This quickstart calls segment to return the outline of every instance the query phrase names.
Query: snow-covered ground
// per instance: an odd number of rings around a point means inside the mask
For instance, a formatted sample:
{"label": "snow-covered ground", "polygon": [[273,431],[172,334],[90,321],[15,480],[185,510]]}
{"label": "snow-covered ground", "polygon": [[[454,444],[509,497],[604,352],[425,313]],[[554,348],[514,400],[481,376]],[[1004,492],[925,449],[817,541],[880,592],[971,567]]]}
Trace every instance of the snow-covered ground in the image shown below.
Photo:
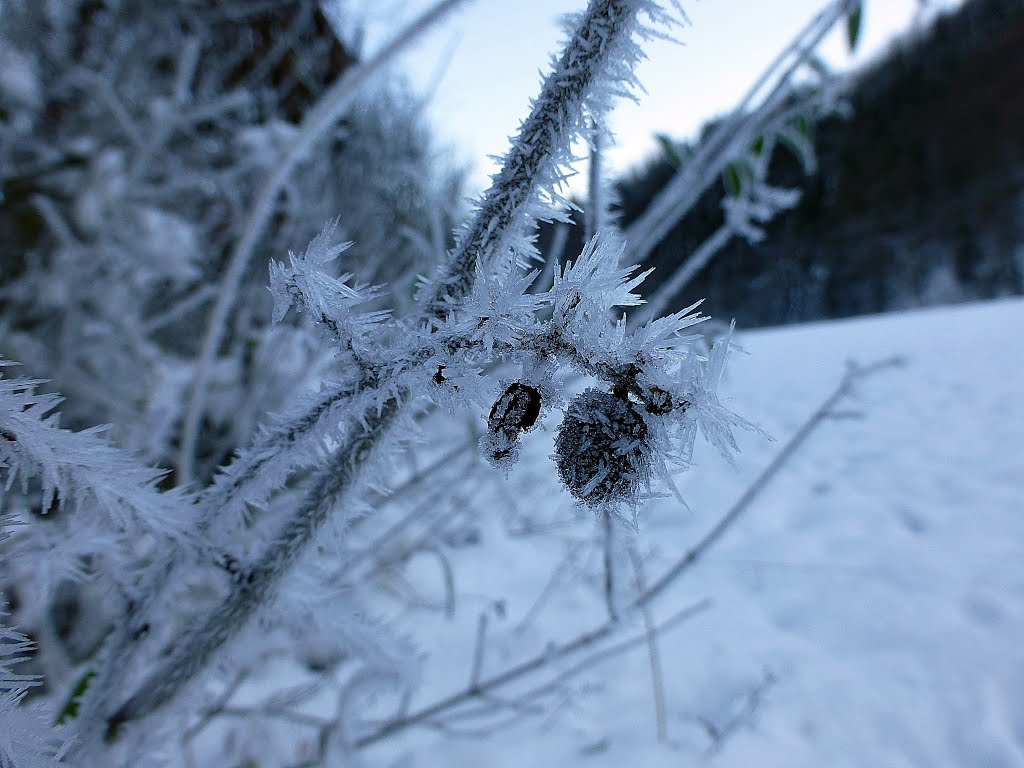
{"label": "snow-covered ground", "polygon": [[[1024,300],[995,302],[738,334],[744,352],[732,357],[725,386],[733,407],[777,439],[741,435],[742,452],[735,469],[699,445],[695,467],[677,481],[690,509],[662,499],[641,514],[639,535],[618,534],[645,555],[644,574],[651,581],[710,528],[837,384],[848,360],[864,363],[902,354],[907,365],[880,371],[862,382],[783,467],[727,534],[652,606],[655,621],[706,597],[712,605],[658,639],[667,712],[667,743],[657,741],[648,646],[642,643],[550,688],[548,713],[491,728],[487,721],[462,721],[466,730],[480,726],[485,735],[468,737],[419,728],[362,754],[368,764],[415,766],[683,766],[905,766],[993,768],[1024,766],[1024,325]],[[413,709],[468,684],[479,614],[490,616],[482,677],[605,620],[597,526],[579,513],[551,481],[552,418],[481,517],[482,546],[462,547],[453,562],[457,595],[455,618],[418,618],[417,643],[430,658]],[[521,519],[577,522],[540,535],[505,536],[499,529]],[[438,580],[436,562],[412,563],[407,576],[427,593]],[[542,672],[498,693],[508,701],[552,677]],[[620,582],[633,576],[630,560],[621,548],[617,559]],[[624,639],[643,629],[638,616],[620,630]]]}

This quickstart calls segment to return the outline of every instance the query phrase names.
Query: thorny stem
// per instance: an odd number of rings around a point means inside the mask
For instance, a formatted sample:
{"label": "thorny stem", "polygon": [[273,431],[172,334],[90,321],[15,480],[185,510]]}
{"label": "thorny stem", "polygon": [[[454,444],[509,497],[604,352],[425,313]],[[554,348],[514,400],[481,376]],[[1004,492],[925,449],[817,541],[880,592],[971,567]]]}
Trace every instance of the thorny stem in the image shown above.
{"label": "thorny stem", "polygon": [[319,472],[302,506],[302,513],[291,519],[267,549],[264,557],[254,564],[239,570],[218,610],[196,621],[183,632],[168,655],[149,673],[133,695],[107,718],[107,739],[115,738],[121,724],[147,715],[168,701],[209,662],[212,657],[270,597],[279,579],[295,562],[334,509],[337,499],[353,486],[382,438],[398,416],[401,405],[392,399],[378,417],[376,410],[366,415],[370,422],[353,437],[328,466]]}
{"label": "thorny stem", "polygon": [[552,171],[553,160],[558,160],[576,131],[580,107],[595,83],[606,71],[611,47],[630,34],[639,4],[631,0],[592,0],[574,38],[564,51],[553,74],[546,79],[529,117],[524,121],[499,173],[445,267],[446,276],[440,280],[428,308],[433,317],[443,318],[472,288],[477,267],[500,252],[500,247],[522,223],[529,204],[536,200],[539,188]]}
{"label": "thorny stem", "polygon": [[[471,290],[477,269],[500,245],[508,230],[524,219],[538,187],[552,171],[548,166],[572,137],[566,132],[580,113],[598,77],[608,69],[615,46],[624,44],[634,29],[635,17],[643,4],[632,0],[592,0],[576,33],[570,40],[555,72],[547,78],[540,94],[494,185],[485,197],[438,282],[438,288],[423,317],[424,322],[453,306]],[[334,461],[318,472],[305,502],[258,562],[240,570],[221,606],[186,629],[169,653],[153,668],[134,692],[111,714],[104,716],[107,741],[116,738],[122,724],[146,716],[165,704],[193,678],[271,596],[279,579],[296,561],[333,510],[338,499],[352,488],[368,459],[393,424],[408,393],[401,390],[386,401],[381,410],[369,409],[353,422],[362,424],[337,452]],[[208,334],[192,400],[186,430],[193,446],[208,368],[219,345],[223,327],[252,245],[239,248],[238,268],[224,281],[229,289],[222,292]],[[182,467],[191,466],[191,447],[182,453]]]}
{"label": "thorny stem", "polygon": [[[285,453],[304,439],[330,410],[332,406],[354,396],[353,386],[343,385],[332,389],[301,417],[269,432],[234,465],[234,473],[211,487],[201,499],[202,507],[196,522],[197,539],[204,540],[218,517],[232,499],[264,470],[277,457]],[[140,638],[148,634],[157,600],[172,578],[178,565],[170,555],[166,563],[154,572],[129,613],[107,641],[104,653],[105,658],[82,701],[82,722],[87,722],[110,704],[110,700],[120,694],[117,679],[123,672],[123,665]]]}
{"label": "thorny stem", "polygon": [[[336,407],[349,401],[359,393],[380,388],[375,375],[365,374],[360,380],[334,386],[325,393],[301,415],[269,431],[233,464],[230,473],[219,478],[200,498],[201,509],[196,522],[196,531],[200,538],[216,532],[214,525],[232,505],[237,506],[245,500],[244,490],[268,475],[287,473],[286,457],[312,433]],[[107,642],[107,658],[123,659],[140,637],[147,633],[152,618],[151,613],[156,600],[175,573],[174,564],[169,561],[163,568],[157,570],[138,599],[134,609]],[[85,699],[83,710],[91,712],[118,693],[110,687],[120,670],[111,664],[103,664]],[[556,347],[571,358],[573,363],[598,375],[603,373],[593,368],[589,361],[579,359],[573,347],[544,331],[540,336],[520,339],[523,346],[537,345],[546,348]],[[407,355],[413,368],[433,354],[433,345],[412,349]],[[450,344],[470,343],[460,337],[453,337]],[[391,372],[398,378],[404,369],[397,369]],[[378,414],[370,413],[363,420],[372,419]]]}

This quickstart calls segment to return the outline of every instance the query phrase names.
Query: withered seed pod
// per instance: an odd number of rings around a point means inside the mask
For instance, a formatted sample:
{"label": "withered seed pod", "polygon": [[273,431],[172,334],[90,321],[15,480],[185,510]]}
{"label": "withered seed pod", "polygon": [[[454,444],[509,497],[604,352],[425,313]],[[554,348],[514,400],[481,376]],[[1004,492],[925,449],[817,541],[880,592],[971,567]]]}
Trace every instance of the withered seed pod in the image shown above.
{"label": "withered seed pod", "polygon": [[627,501],[649,477],[649,429],[641,411],[630,400],[602,390],[588,389],[575,397],[569,404],[555,440],[555,459],[561,481],[579,501],[594,507],[610,502]]}

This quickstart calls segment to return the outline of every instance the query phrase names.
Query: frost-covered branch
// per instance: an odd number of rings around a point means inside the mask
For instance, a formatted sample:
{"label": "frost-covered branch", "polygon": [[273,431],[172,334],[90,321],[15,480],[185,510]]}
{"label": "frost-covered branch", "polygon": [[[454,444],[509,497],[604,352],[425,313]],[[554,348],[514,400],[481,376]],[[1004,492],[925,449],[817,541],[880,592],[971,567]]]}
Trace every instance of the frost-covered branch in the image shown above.
{"label": "frost-covered branch", "polygon": [[[68,745],[66,731],[53,728],[45,710],[24,706],[23,701],[29,688],[43,683],[36,675],[15,673],[11,667],[26,661],[35,645],[24,635],[0,624],[0,766],[7,768],[59,768],[66,764],[61,761]],[[5,607],[0,603],[0,619],[6,619]]]}
{"label": "frost-covered branch", "polygon": [[477,271],[510,270],[516,263],[524,267],[535,250],[524,238],[527,228],[538,215],[552,215],[540,204],[542,193],[560,201],[557,189],[563,179],[563,168],[572,158],[570,150],[573,139],[584,136],[589,116],[599,121],[610,106],[610,97],[623,94],[636,83],[632,70],[643,54],[631,37],[647,33],[637,16],[645,12],[654,23],[670,23],[671,17],[651,0],[593,0],[578,23],[577,31],[555,63],[502,165],[472,219],[459,235],[457,247],[433,284],[428,309],[435,317],[444,317],[472,288]]}
{"label": "frost-covered branch", "polygon": [[[193,621],[167,658],[159,660],[124,702],[104,715],[108,736],[114,736],[123,723],[144,717],[170,700],[273,595],[278,581],[301,555],[331,515],[339,499],[349,496],[392,429],[426,370],[435,382],[460,381],[444,375],[445,359],[457,367],[448,344],[458,336],[468,340],[468,348],[491,350],[511,344],[535,304],[522,292],[529,283],[513,277],[514,291],[501,284],[508,270],[501,267],[505,248],[521,255],[523,228],[539,211],[540,190],[559,181],[561,163],[568,159],[568,145],[588,114],[600,115],[610,94],[631,82],[631,66],[640,55],[629,36],[644,30],[636,18],[641,11],[658,20],[664,16],[654,3],[594,0],[565,48],[501,170],[470,224],[462,232],[454,254],[440,272],[416,326],[431,325],[436,331],[420,338],[413,349],[393,349],[389,360],[363,361],[360,367],[373,373],[373,383],[354,390],[338,448],[311,479],[304,499],[254,561],[234,564],[228,596],[212,612]],[[595,248],[558,276],[548,300],[557,301],[565,329],[580,328],[594,316],[591,300],[610,306],[625,300],[636,283],[605,267],[606,253]],[[681,316],[668,325],[647,329],[633,342],[654,349],[677,331]],[[285,279],[283,290],[308,308],[311,283]],[[624,387],[627,375],[615,359],[602,370]],[[320,412],[315,409],[300,418],[307,424],[319,420]],[[333,328],[343,340],[350,329]],[[459,372],[468,376],[469,357]],[[335,400],[328,396],[322,400],[325,409]],[[638,346],[632,354],[644,354]]]}
{"label": "frost-covered branch", "polygon": [[[130,595],[138,588],[144,567],[140,565],[140,544],[165,552],[174,551],[188,539],[192,522],[189,497],[180,492],[159,492],[156,487],[164,472],[147,467],[103,437],[103,426],[76,432],[60,428],[56,409],[61,401],[60,396],[35,392],[41,381],[25,378],[0,378],[0,475],[5,493],[16,487],[28,496],[31,481],[37,483],[35,515],[17,513],[6,521],[6,531],[14,540],[14,551],[19,561],[32,559],[31,575],[45,595],[61,578],[83,578],[87,571],[114,578],[117,585]],[[10,366],[10,362],[0,361],[0,366]]]}
{"label": "frost-covered branch", "polygon": [[335,510],[339,498],[352,489],[372,462],[380,442],[398,415],[400,405],[396,402],[389,405],[372,423],[353,436],[330,464],[320,471],[301,508],[301,513],[295,516],[269,545],[262,558],[253,564],[236,567],[226,598],[213,613],[196,619],[182,634],[168,657],[160,661],[147,675],[134,694],[107,718],[107,735],[112,738],[123,723],[143,717],[169,701],[185,683],[192,679],[252,616],[271,599],[277,582],[299,558],[313,538]]}

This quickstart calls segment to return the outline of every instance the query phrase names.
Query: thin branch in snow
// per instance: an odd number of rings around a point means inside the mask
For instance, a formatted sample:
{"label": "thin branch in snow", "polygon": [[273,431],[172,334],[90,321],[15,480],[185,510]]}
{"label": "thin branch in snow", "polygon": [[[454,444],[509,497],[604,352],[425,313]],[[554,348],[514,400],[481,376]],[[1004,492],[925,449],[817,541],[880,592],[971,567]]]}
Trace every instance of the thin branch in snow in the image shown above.
{"label": "thin branch in snow", "polygon": [[[655,707],[656,732],[659,741],[664,742],[668,741],[667,722],[667,708],[665,698],[665,691],[660,652],[655,622],[649,605],[642,605],[641,610],[646,636],[651,674],[652,690]],[[632,563],[638,591],[642,594],[646,587],[642,558],[632,545],[628,551],[629,556]]]}

